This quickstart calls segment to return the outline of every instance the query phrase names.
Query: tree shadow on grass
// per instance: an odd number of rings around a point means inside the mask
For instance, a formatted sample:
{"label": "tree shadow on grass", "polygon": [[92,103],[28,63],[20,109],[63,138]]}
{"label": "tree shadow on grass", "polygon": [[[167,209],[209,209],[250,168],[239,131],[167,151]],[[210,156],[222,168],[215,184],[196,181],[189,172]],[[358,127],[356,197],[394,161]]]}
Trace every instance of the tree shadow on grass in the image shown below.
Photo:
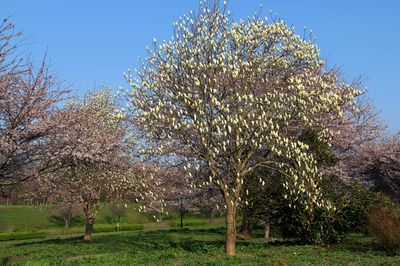
{"label": "tree shadow on grass", "polygon": [[342,250],[348,250],[352,252],[365,254],[368,253],[379,256],[396,256],[400,255],[399,252],[392,251],[386,250],[378,245],[378,244],[374,242],[372,238],[365,235],[359,234],[350,234],[341,244],[333,245],[332,248]]}
{"label": "tree shadow on grass", "polygon": [[[99,235],[95,234],[92,242],[88,243],[83,242],[81,237],[62,238],[31,241],[15,244],[15,246],[43,245],[43,249],[49,248],[49,246],[56,245],[63,249],[68,250],[72,248],[79,251],[90,249],[94,253],[117,253],[124,252],[131,253],[142,252],[146,253],[155,251],[166,250],[174,250],[204,254],[223,253],[225,228],[220,226],[217,228],[203,228],[154,230],[103,234]],[[340,244],[329,247],[334,250],[350,250],[351,252],[383,256],[388,256],[385,252],[379,250],[372,240],[362,236],[352,236]],[[237,251],[260,250],[267,249],[274,246],[303,246],[303,244],[295,239],[287,239],[277,238],[267,241],[261,238],[256,238],[248,240],[237,240]]]}
{"label": "tree shadow on grass", "polygon": [[41,240],[25,241],[21,243],[15,243],[13,247],[21,247],[33,245],[44,245],[42,246],[61,245],[75,246],[86,245],[106,252],[125,251],[150,251],[173,248],[188,251],[200,251],[223,247],[223,236],[225,232],[225,228],[197,229],[180,229],[158,230],[127,232],[104,234],[100,235],[94,234],[92,242],[86,242],[82,241],[82,237],[57,238]]}

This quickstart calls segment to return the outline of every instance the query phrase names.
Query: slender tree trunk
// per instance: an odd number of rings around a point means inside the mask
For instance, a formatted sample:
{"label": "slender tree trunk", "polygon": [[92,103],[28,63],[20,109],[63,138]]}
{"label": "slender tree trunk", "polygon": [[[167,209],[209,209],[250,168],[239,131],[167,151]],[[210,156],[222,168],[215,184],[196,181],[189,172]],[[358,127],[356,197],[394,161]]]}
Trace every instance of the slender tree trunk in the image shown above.
{"label": "slender tree trunk", "polygon": [[265,220],[264,229],[264,238],[267,239],[269,238],[270,230],[270,223],[268,219],[266,222]]}
{"label": "slender tree trunk", "polygon": [[72,218],[68,218],[64,217],[64,231],[66,232],[69,227],[70,223],[70,222]]}
{"label": "slender tree trunk", "polygon": [[252,238],[252,221],[250,217],[245,214],[243,216],[243,220],[241,226],[240,231],[237,235],[244,239],[248,239]]}
{"label": "slender tree trunk", "polygon": [[227,202],[226,205],[227,205],[226,214],[226,228],[225,251],[228,256],[235,256],[236,254],[236,207],[232,206],[231,202]]}

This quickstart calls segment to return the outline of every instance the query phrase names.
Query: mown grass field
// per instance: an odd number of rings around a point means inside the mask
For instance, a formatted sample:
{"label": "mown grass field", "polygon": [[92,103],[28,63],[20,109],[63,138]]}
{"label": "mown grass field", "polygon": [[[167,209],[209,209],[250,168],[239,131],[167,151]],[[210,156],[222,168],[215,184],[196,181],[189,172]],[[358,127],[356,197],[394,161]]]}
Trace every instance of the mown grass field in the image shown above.
{"label": "mown grass field", "polygon": [[[29,230],[41,230],[62,228],[63,226],[62,221],[52,219],[51,207],[45,206],[34,207],[30,206],[22,206],[14,205],[8,206],[0,205],[0,232],[24,231]],[[130,205],[127,209],[125,214],[121,218],[121,223],[140,224],[145,224],[150,222],[148,217],[141,214],[134,210],[134,206]],[[96,222],[100,224],[111,223],[112,215],[110,209],[109,204],[102,204]],[[82,227],[85,223],[83,213],[83,211],[71,225],[71,227]]]}
{"label": "mown grass field", "polygon": [[204,226],[182,229],[163,229],[128,232],[95,234],[92,243],[83,243],[80,236],[39,240],[33,240],[0,242],[0,260],[2,265],[156,265],[400,265],[400,256],[389,256],[375,246],[371,238],[359,235],[352,235],[341,244],[329,247],[301,245],[280,240],[268,241],[260,238],[244,241],[238,241],[238,255],[233,258],[226,257],[223,253],[223,241],[224,227]]}

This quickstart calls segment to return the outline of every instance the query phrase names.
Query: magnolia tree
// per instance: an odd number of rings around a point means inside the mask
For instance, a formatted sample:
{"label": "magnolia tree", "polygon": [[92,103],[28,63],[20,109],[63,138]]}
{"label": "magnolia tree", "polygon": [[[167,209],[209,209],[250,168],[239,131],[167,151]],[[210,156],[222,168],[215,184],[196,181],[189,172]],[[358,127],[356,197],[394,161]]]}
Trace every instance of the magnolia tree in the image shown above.
{"label": "magnolia tree", "polygon": [[56,79],[49,73],[45,61],[37,68],[21,56],[18,47],[21,43],[20,33],[15,31],[14,25],[7,20],[3,20],[0,24],[0,145],[0,186],[15,184],[48,171],[54,166],[46,155],[48,148],[48,139],[57,129],[53,116],[56,105],[62,98],[66,91],[60,88]]}
{"label": "magnolia tree", "polygon": [[336,72],[326,71],[317,49],[312,40],[302,38],[282,21],[271,21],[255,17],[237,22],[230,17],[226,7],[214,1],[212,5],[201,2],[198,15],[192,12],[174,24],[174,37],[159,44],[154,39],[153,47],[148,49],[149,55],[134,74],[125,74],[131,86],[132,114],[141,124],[151,145],[157,145],[154,152],[165,160],[169,159],[173,163],[184,162],[188,177],[196,176],[196,171],[206,168],[210,174],[207,180],[200,179],[196,185],[212,184],[219,189],[225,202],[226,222],[227,228],[225,250],[228,255],[236,255],[236,213],[244,180],[257,168],[264,167],[278,171],[286,177],[282,185],[286,189],[285,197],[291,199],[290,207],[301,204],[311,211],[315,208],[333,208],[322,197],[318,184],[320,177],[315,160],[308,150],[308,146],[297,138],[299,125],[314,128],[320,138],[329,140],[331,135],[320,119],[320,114],[342,115],[341,107],[352,100],[359,93],[353,86],[340,82]]}

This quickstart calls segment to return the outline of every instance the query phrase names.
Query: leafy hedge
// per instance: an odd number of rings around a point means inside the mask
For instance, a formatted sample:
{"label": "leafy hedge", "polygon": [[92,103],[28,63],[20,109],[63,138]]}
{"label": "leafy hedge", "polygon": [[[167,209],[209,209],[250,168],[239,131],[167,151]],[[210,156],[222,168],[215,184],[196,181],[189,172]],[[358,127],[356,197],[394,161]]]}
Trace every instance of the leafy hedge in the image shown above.
{"label": "leafy hedge", "polygon": [[17,231],[19,232],[14,232],[0,233],[0,241],[17,240],[31,239],[38,238],[42,238],[46,237],[46,233],[42,231]]}
{"label": "leafy hedge", "polygon": [[[189,220],[185,220],[184,218],[183,222],[183,226],[200,226],[205,225],[208,223],[204,220],[197,219]],[[180,227],[180,221],[173,221],[168,224],[172,227]]]}
{"label": "leafy hedge", "polygon": [[120,224],[118,229],[116,225],[108,224],[95,224],[93,230],[94,233],[105,232],[125,231],[127,231],[139,230],[143,229],[143,225],[137,224]]}

